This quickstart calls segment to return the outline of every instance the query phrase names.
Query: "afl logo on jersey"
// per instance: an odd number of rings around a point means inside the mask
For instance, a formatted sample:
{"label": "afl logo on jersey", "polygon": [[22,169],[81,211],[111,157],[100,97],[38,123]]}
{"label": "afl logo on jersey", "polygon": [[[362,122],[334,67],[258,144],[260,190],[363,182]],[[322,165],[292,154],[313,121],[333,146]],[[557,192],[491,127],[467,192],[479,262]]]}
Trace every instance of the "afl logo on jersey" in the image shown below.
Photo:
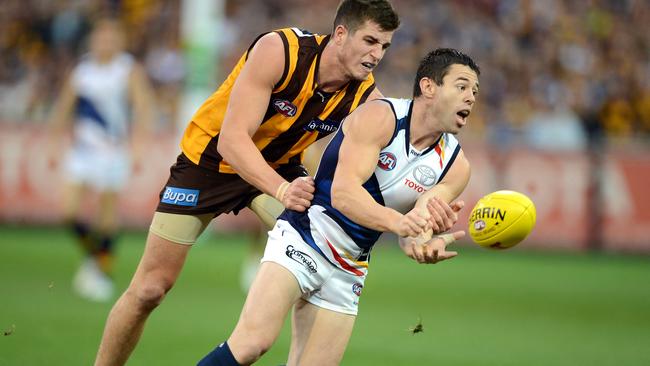
{"label": "afl logo on jersey", "polygon": [[380,169],[387,171],[390,171],[394,169],[396,165],[396,159],[395,155],[389,152],[382,152],[379,157],[377,165]]}
{"label": "afl logo on jersey", "polygon": [[434,184],[436,180],[437,176],[435,172],[431,167],[424,165],[418,165],[413,171],[413,176],[417,182],[425,186],[430,186]]}
{"label": "afl logo on jersey", "polygon": [[297,111],[297,107],[289,101],[276,99],[273,102],[274,109],[279,113],[286,117],[291,117],[295,116]]}

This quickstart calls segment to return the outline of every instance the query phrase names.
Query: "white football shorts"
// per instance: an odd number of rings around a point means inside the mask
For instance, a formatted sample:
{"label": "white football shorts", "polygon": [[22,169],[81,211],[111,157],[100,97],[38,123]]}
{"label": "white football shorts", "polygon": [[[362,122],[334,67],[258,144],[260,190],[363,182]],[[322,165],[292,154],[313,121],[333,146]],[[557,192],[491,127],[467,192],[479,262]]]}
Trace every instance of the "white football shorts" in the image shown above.
{"label": "white football shorts", "polygon": [[99,191],[118,191],[122,189],[128,181],[131,171],[131,160],[128,152],[123,149],[104,150],[80,149],[71,149],[65,157],[64,167],[67,181],[78,184],[85,184]]}
{"label": "white football shorts", "polygon": [[[366,276],[356,276],[346,272],[335,266],[303,240],[299,233],[285,220],[278,220],[273,229],[269,232],[269,236],[262,262],[270,261],[279,264],[287,269],[296,277],[303,295],[304,300],[319,307],[346,314],[357,315],[359,298],[363,288]],[[319,239],[315,235],[315,241]]]}

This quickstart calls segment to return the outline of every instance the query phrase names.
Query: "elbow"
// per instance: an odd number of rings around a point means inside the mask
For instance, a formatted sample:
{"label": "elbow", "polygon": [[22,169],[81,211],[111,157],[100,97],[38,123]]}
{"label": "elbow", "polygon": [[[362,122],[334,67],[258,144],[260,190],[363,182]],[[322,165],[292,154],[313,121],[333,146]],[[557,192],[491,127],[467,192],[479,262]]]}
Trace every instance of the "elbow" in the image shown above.
{"label": "elbow", "polygon": [[222,158],[227,161],[230,156],[231,149],[232,143],[228,140],[230,140],[229,134],[227,134],[221,133],[217,142],[217,151]]}
{"label": "elbow", "polygon": [[351,202],[347,193],[343,187],[342,189],[339,185],[333,184],[331,190],[331,201],[332,207],[345,215],[349,208]]}

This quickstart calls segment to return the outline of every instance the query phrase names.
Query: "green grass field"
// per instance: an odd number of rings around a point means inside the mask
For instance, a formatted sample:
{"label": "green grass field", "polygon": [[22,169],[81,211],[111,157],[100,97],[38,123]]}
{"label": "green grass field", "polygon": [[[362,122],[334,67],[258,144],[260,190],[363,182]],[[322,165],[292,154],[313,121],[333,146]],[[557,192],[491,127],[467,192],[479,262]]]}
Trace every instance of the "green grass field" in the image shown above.
{"label": "green grass field", "polygon": [[[458,258],[433,266],[418,265],[407,258],[393,245],[382,242],[374,252],[370,274],[365,286],[356,327],[342,364],[353,365],[650,365],[650,258],[644,257],[533,252],[522,247],[509,251],[492,251],[461,245]],[[110,305],[85,302],[71,293],[70,280],[81,258],[69,235],[61,229],[6,227],[0,227],[0,332],[0,365],[91,365]],[[193,365],[209,350],[228,336],[237,319],[244,297],[238,287],[238,269],[245,252],[245,237],[229,236],[219,240],[206,236],[191,252],[184,272],[164,303],[152,316],[128,365]],[[144,233],[128,233],[120,238],[116,280],[119,288],[125,288],[143,249]],[[272,350],[258,364],[277,366],[285,361],[289,341],[287,327]],[[421,316],[424,332],[413,334],[407,330],[417,323]]]}

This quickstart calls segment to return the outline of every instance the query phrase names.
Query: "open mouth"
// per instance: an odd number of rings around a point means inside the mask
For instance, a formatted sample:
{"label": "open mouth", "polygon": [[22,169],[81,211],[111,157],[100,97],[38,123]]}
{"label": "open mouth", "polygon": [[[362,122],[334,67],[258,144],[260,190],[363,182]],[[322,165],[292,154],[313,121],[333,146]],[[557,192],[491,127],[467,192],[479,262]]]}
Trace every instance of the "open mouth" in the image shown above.
{"label": "open mouth", "polygon": [[369,62],[363,62],[362,65],[365,68],[369,71],[372,71],[376,65],[376,64]]}
{"label": "open mouth", "polygon": [[465,109],[458,112],[457,111],[457,116],[459,116],[460,117],[459,124],[461,126],[465,125],[467,121],[467,119],[470,114],[471,113],[469,109]]}

